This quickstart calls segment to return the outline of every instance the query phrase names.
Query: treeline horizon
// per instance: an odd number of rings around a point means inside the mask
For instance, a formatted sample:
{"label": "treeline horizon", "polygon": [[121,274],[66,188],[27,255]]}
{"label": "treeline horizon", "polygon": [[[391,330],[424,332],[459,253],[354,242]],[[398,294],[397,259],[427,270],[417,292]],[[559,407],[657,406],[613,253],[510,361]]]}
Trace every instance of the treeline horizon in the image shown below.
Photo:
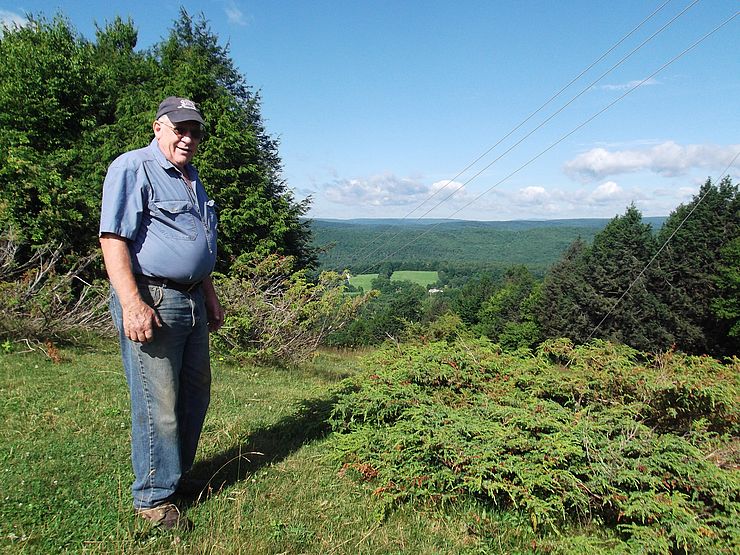
{"label": "treeline horizon", "polygon": [[[411,220],[383,218],[342,220],[319,218],[309,221],[315,247],[318,252],[318,270],[349,271],[353,274],[386,273],[401,270],[432,270],[459,276],[474,274],[484,269],[500,274],[513,265],[524,265],[537,276],[542,277],[548,268],[555,263],[572,242],[577,239],[589,241],[610,222],[611,218],[584,218],[541,220],[480,221],[476,220]],[[668,217],[643,217],[643,222],[650,224],[656,233]]]}

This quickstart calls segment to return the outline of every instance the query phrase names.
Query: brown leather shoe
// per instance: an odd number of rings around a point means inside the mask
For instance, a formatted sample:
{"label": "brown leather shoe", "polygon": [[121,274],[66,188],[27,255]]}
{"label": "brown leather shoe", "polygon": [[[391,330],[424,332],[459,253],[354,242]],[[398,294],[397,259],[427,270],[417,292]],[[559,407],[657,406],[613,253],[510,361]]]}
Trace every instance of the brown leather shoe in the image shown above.
{"label": "brown leather shoe", "polygon": [[181,513],[180,509],[173,503],[165,503],[149,509],[138,509],[136,512],[137,516],[149,521],[154,525],[169,530],[175,529],[184,530],[191,530],[193,527],[193,523]]}

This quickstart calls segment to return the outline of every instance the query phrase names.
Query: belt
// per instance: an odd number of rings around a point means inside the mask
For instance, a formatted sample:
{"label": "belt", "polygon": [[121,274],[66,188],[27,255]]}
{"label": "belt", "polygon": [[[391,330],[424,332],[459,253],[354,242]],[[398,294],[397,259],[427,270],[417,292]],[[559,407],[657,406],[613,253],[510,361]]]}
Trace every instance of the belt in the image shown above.
{"label": "belt", "polygon": [[195,291],[203,283],[201,281],[190,284],[179,283],[168,279],[140,274],[135,274],[135,280],[139,283],[147,285],[152,285],[175,290],[185,293],[189,293]]}

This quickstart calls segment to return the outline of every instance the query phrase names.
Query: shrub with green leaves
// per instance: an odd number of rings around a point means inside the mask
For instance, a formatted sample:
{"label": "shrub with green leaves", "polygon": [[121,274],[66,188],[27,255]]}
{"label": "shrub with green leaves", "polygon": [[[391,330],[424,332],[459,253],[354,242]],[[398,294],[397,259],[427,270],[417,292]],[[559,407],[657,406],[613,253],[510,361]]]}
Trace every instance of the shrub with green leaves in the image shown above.
{"label": "shrub with green leaves", "polygon": [[331,418],[338,435],[338,452],[345,469],[353,469],[392,504],[403,502],[449,503],[473,497],[500,510],[524,514],[537,534],[550,535],[570,526],[593,528],[608,536],[615,552],[678,553],[735,553],[740,543],[737,515],[740,509],[739,404],[740,359],[733,359],[724,365],[707,357],[692,357],[671,353],[650,357],[632,349],[599,341],[575,348],[568,340],[546,341],[537,352],[506,353],[486,340],[459,339],[453,343],[389,346],[368,358],[366,372],[347,381]]}
{"label": "shrub with green leaves", "polygon": [[306,270],[295,271],[295,258],[272,255],[252,263],[235,263],[229,276],[216,275],[214,279],[220,300],[226,311],[226,323],[213,338],[215,347],[239,359],[275,360],[289,362],[305,360],[328,334],[343,327],[373,294],[350,296],[344,293],[344,279],[335,272],[323,272],[316,281],[310,281]]}

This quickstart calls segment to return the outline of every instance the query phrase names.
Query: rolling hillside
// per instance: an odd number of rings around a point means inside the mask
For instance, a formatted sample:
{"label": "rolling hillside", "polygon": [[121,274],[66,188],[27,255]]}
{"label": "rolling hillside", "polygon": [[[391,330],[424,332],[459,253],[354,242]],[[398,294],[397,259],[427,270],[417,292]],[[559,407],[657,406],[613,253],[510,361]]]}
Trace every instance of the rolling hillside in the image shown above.
{"label": "rolling hillside", "polygon": [[[578,219],[535,221],[500,221],[426,220],[409,221],[398,219],[317,220],[310,222],[315,244],[323,250],[319,258],[319,268],[341,270],[347,268],[356,273],[377,272],[379,268],[391,265],[396,269],[437,269],[443,265],[487,265],[508,266],[522,263],[538,274],[557,260],[565,249],[578,237],[588,242],[608,223],[610,219]],[[655,230],[659,229],[665,217],[644,218]]]}

